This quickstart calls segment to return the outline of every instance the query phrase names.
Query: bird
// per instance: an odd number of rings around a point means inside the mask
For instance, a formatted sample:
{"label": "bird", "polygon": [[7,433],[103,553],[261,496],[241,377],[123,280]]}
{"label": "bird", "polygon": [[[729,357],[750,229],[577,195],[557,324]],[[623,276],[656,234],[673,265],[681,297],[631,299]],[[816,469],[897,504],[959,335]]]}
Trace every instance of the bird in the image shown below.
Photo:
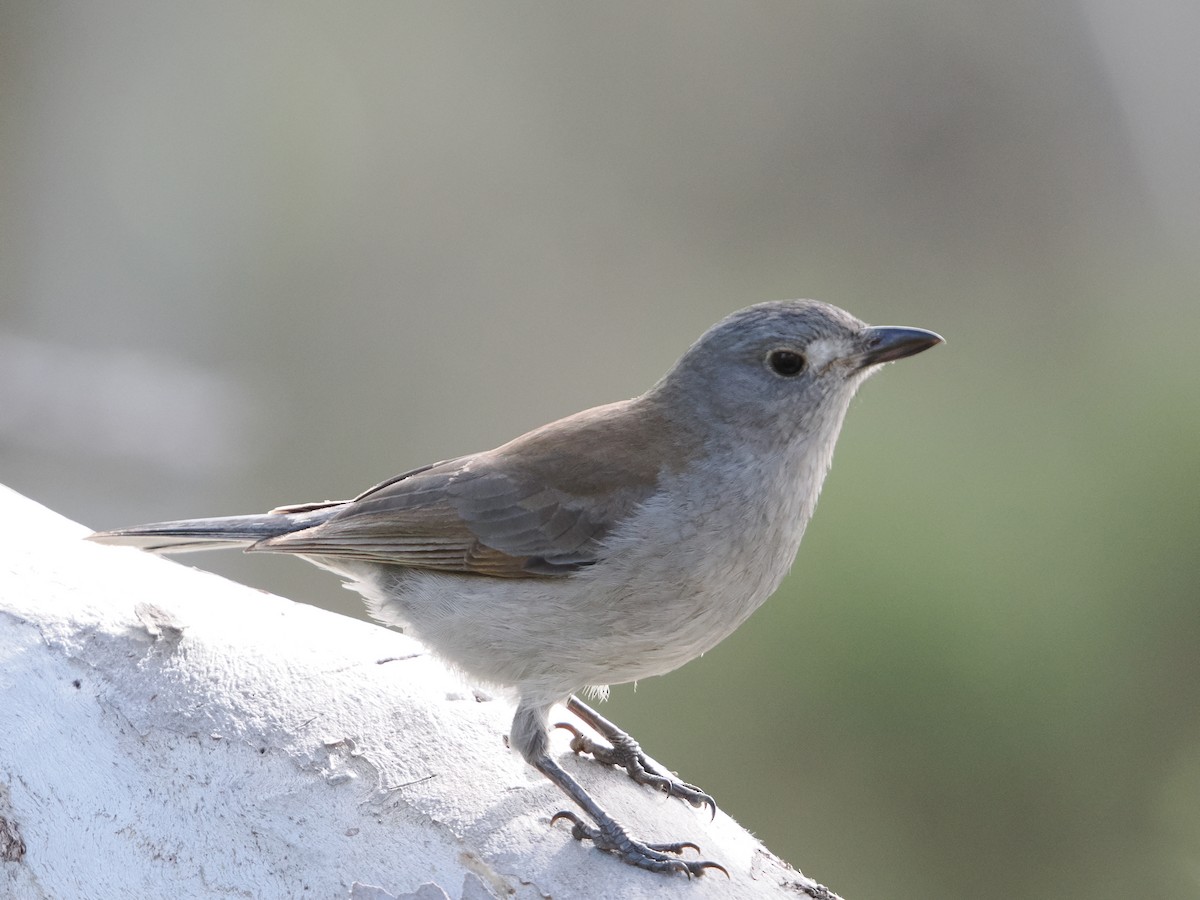
{"label": "bird", "polygon": [[549,753],[549,713],[562,703],[603,740],[570,725],[572,750],[625,770],[633,780],[716,814],[714,798],[651,761],[633,738],[579,699],[579,693],[667,673],[711,649],[735,630],[774,592],[790,569],[818,498],[846,412],[860,384],[883,365],[943,343],[940,335],[920,328],[869,325],[838,307],[811,299],[760,303],[732,313],[705,332],[658,382],[642,395],[569,415],[492,449],[413,468],[350,499],[283,506],[264,514],[180,520],[93,533],[91,540],[165,553],[224,548],[297,555],[337,575],[361,594],[373,619],[413,635],[450,666],[476,681],[512,692],[516,706],[508,743],[573,801],[579,812],[562,810],[550,822],[570,821],[572,836],[643,870],[698,876],[724,865],[685,854],[701,850],[693,841],[657,843],[632,837]]}

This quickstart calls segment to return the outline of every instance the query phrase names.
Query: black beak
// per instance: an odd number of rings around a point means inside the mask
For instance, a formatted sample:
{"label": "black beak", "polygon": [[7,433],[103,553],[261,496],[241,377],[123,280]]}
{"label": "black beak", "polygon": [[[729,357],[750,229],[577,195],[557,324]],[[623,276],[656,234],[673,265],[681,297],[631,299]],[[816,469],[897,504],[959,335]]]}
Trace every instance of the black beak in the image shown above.
{"label": "black beak", "polygon": [[891,326],[868,327],[863,333],[865,349],[857,358],[859,369],[912,356],[945,341],[941,336],[931,331],[915,328]]}

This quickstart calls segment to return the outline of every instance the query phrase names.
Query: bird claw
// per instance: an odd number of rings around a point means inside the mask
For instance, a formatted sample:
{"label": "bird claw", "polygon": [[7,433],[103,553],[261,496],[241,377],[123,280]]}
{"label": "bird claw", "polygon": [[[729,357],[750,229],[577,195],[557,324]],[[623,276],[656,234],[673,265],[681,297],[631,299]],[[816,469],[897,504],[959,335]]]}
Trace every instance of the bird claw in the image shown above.
{"label": "bird claw", "polygon": [[680,798],[696,808],[708,808],[714,820],[717,809],[716,801],[708,794],[695,786],[680,780],[670,773],[662,770],[647,757],[635,740],[622,732],[608,736],[612,742],[612,747],[597,743],[570,723],[559,722],[554,726],[568,731],[573,735],[569,747],[577,754],[587,754],[600,763],[623,768],[636,783],[650,786],[671,796]]}
{"label": "bird claw", "polygon": [[580,818],[573,812],[562,810],[553,815],[550,820],[550,826],[552,827],[561,819],[565,819],[573,824],[572,831],[572,835],[576,840],[581,841],[587,836],[585,829],[586,827]]}
{"label": "bird claw", "polygon": [[564,722],[560,722],[555,724],[554,728],[566,730],[570,732],[573,736],[570,746],[575,753],[586,752],[576,749],[576,743],[579,742],[582,747],[584,741],[590,743],[590,739],[585,736],[577,727],[572,724]]}
{"label": "bird claw", "polygon": [[707,869],[718,869],[729,878],[729,872],[723,865],[709,860],[686,860],[677,858],[686,848],[701,853],[699,845],[689,841],[652,844],[634,840],[615,822],[604,823],[598,828],[587,824],[574,812],[563,810],[555,814],[549,822],[552,826],[562,818],[572,823],[571,834],[577,841],[590,840],[597,849],[614,854],[625,863],[657,873],[684,872],[689,878],[703,875]]}

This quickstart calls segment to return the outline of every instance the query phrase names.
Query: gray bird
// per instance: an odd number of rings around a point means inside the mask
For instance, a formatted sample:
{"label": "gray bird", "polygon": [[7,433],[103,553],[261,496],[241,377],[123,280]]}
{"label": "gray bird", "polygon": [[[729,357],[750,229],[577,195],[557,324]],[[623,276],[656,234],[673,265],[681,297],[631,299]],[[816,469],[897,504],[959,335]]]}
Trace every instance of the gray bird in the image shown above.
{"label": "gray bird", "polygon": [[576,697],[584,688],[630,682],[671,671],[717,645],[762,604],[789,570],[818,497],[847,407],[858,387],[880,364],[918,353],[943,341],[936,333],[914,328],[872,327],[828,303],[802,300],[759,304],[734,313],[706,332],[659,382],[640,397],[590,409],[546,425],[491,450],[412,469],[349,500],[280,507],[266,514],[167,522],[93,534],[90,539],[168,553],[228,547],[298,555],[337,574],[362,595],[376,620],[402,628],[470,678],[515,691],[517,704],[510,737],[512,747],[567,794],[587,816],[563,811],[552,818],[572,821],[572,835],[645,870],[696,875],[721,865],[708,860],[680,858],[692,842],[648,843],[634,839],[549,755],[548,714],[561,702],[609,743],[596,742],[572,727],[574,751],[623,768],[637,781],[716,812],[712,797],[652,763],[633,739]]}

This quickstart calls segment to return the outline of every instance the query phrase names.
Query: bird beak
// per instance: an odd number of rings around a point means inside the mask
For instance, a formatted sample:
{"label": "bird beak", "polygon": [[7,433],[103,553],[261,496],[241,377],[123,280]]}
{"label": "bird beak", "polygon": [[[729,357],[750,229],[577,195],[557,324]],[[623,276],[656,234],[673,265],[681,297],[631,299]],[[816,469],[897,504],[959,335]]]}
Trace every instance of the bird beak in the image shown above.
{"label": "bird beak", "polygon": [[865,329],[863,335],[865,350],[851,361],[860,369],[912,356],[945,341],[940,335],[925,329],[891,326],[878,326]]}

